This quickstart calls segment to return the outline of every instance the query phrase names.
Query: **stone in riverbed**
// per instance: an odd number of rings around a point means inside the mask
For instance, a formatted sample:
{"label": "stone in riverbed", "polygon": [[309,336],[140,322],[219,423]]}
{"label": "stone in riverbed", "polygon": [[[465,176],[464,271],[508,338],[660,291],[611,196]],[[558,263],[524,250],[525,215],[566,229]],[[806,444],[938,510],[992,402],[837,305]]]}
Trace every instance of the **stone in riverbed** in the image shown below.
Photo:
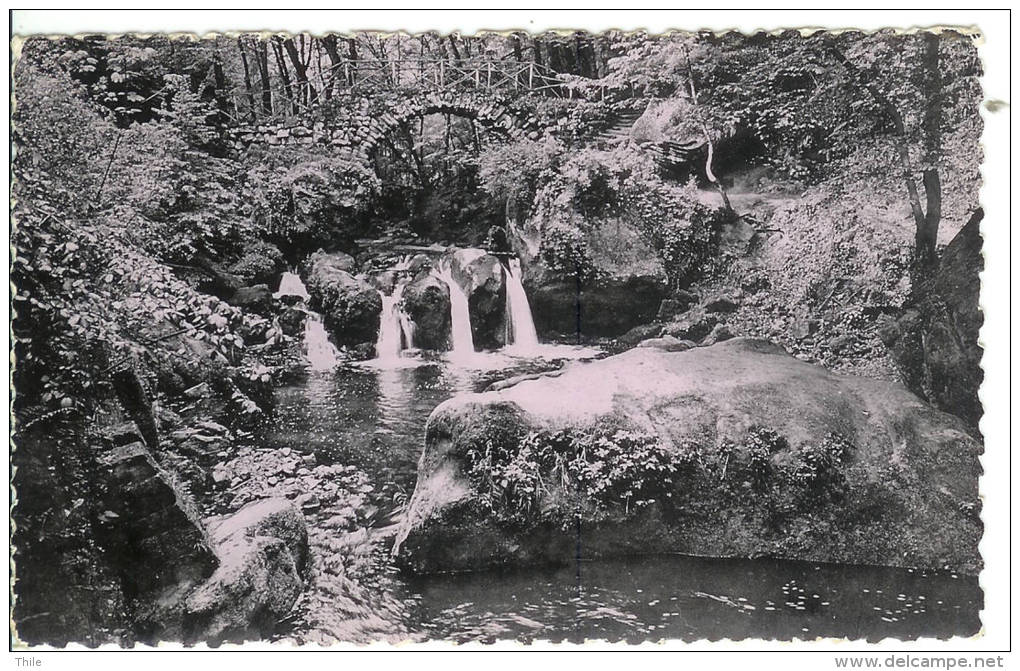
{"label": "stone in riverbed", "polygon": [[474,343],[477,348],[496,348],[506,344],[506,290],[504,269],[499,259],[481,249],[470,248],[457,250],[450,256],[451,274],[467,295]]}
{"label": "stone in riverbed", "polygon": [[706,336],[702,342],[703,345],[712,345],[733,338],[734,335],[726,325],[721,323],[715,325],[710,333]]}
{"label": "stone in riverbed", "polygon": [[365,346],[373,348],[379,329],[382,302],[378,291],[362,278],[353,276],[348,269],[353,269],[353,261],[348,255],[339,253],[328,254],[320,251],[310,257],[302,266],[306,285],[311,298],[311,306],[322,313],[324,323],[333,335],[338,344],[354,348]]}
{"label": "stone in riverbed", "polygon": [[313,511],[317,510],[321,507],[321,503],[318,497],[313,492],[308,492],[298,496],[295,500],[296,504],[300,506],[303,511]]}
{"label": "stone in riverbed", "polygon": [[713,329],[719,322],[719,318],[713,314],[706,314],[703,309],[697,308],[691,310],[674,321],[665,325],[662,330],[663,334],[686,340],[699,342],[711,333]]}
{"label": "stone in riverbed", "polygon": [[682,314],[698,301],[698,296],[691,292],[680,290],[667,299],[662,300],[656,317],[657,321],[668,321],[677,317]]}
{"label": "stone in riverbed", "polygon": [[265,316],[269,315],[273,312],[274,300],[272,293],[266,283],[257,285],[240,287],[231,295],[227,297],[226,302],[233,306]]}
{"label": "stone in riverbed", "polygon": [[[574,560],[579,549],[575,513],[580,510],[581,550],[585,558],[665,551],[723,557],[776,556],[815,561],[979,570],[980,508],[977,486],[982,448],[958,419],[935,410],[897,383],[839,375],[796,359],[769,342],[741,338],[675,353],[642,346],[600,361],[572,366],[560,376],[527,380],[498,391],[458,396],[439,405],[428,420],[417,484],[394,546],[398,562],[411,571],[425,572]],[[607,487],[592,494],[539,468],[545,481],[526,507],[485,491],[485,480],[470,474],[485,446],[498,446],[509,462],[548,449],[570,460],[585,436],[608,440],[607,459],[619,464],[627,453],[663,467],[645,471],[636,465],[616,482],[604,474],[591,481]],[[516,483],[511,476],[500,491],[512,493]],[[637,492],[633,500],[623,500],[625,491]]]}
{"label": "stone in riverbed", "polygon": [[443,281],[433,276],[429,267],[422,267],[404,289],[401,306],[414,325],[414,345],[418,348],[443,351],[448,348],[451,325],[449,288]]}
{"label": "stone in riverbed", "polygon": [[739,310],[739,300],[731,296],[720,296],[705,303],[704,308],[706,313],[731,313]]}
{"label": "stone in riverbed", "polygon": [[293,336],[298,336],[303,333],[305,322],[307,315],[305,311],[295,307],[286,307],[279,313],[279,321],[281,329],[286,335]]}
{"label": "stone in riverbed", "polygon": [[302,513],[285,499],[268,499],[247,505],[236,513],[209,523],[210,538],[221,564],[214,574],[189,596],[184,607],[184,630],[186,641],[237,641],[264,638],[290,610],[303,589],[303,574],[308,561],[308,537]]}
{"label": "stone in riverbed", "polygon": [[648,347],[670,352],[676,352],[688,350],[698,345],[688,340],[681,340],[672,336],[667,335],[660,337],[645,340],[639,343],[637,347]]}
{"label": "stone in riverbed", "polygon": [[662,324],[653,323],[649,324],[636,326],[618,338],[618,342],[628,345],[635,345],[646,339],[658,337],[662,332],[663,328]]}

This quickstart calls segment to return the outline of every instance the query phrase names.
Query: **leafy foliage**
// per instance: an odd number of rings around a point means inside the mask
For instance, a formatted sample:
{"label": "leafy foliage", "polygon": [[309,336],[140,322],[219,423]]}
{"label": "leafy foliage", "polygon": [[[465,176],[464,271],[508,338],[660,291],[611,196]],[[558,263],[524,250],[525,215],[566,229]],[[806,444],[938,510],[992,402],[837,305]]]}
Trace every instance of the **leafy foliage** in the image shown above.
{"label": "leafy foliage", "polygon": [[767,491],[773,471],[772,455],[785,450],[789,447],[785,438],[769,427],[754,427],[749,430],[744,446],[748,456],[748,468],[751,478],[752,487],[756,492],[763,493]]}
{"label": "leafy foliage", "polygon": [[[574,151],[550,140],[543,144],[531,143],[482,157],[483,167],[505,155],[532,156],[540,149],[545,165],[537,174],[518,169],[499,172],[495,168],[483,170],[482,176],[490,180],[486,188],[495,193],[508,193],[525,198],[531,190],[522,186],[518,192],[510,191],[509,184],[525,185],[539,177],[543,182],[534,192],[528,226],[541,232],[540,254],[546,265],[556,272],[588,282],[596,280],[602,270],[590,248],[596,228],[615,222],[635,229],[657,253],[672,284],[679,289],[698,276],[715,253],[718,231],[724,219],[719,212],[701,203],[693,185],[680,186],[663,180],[651,159],[633,145],[619,145],[608,149],[593,147]],[[522,165],[537,166],[535,162],[521,161]]]}
{"label": "leafy foliage", "polygon": [[285,246],[293,246],[305,237],[311,245],[320,244],[334,236],[340,241],[351,240],[361,233],[356,217],[367,210],[380,189],[379,180],[368,166],[336,156],[326,156],[301,148],[272,148],[252,151],[243,180],[244,211],[260,232]]}
{"label": "leafy foliage", "polygon": [[656,436],[623,428],[600,427],[586,430],[576,429],[530,432],[514,446],[484,440],[480,446],[467,452],[469,475],[493,513],[504,522],[519,523],[553,510],[556,502],[548,500],[554,488],[562,487],[596,511],[640,507],[672,499],[674,479],[690,472],[700,461],[696,448],[687,448],[677,451],[663,445]]}
{"label": "leafy foliage", "polygon": [[267,282],[287,266],[282,253],[276,246],[264,241],[256,241],[245,246],[239,259],[230,266],[229,270],[251,284],[263,283]]}
{"label": "leafy foliage", "polygon": [[792,475],[793,482],[799,489],[799,498],[806,504],[826,503],[831,499],[841,496],[846,480],[840,468],[852,451],[852,445],[845,437],[829,432],[820,443],[803,447],[798,454],[799,459]]}

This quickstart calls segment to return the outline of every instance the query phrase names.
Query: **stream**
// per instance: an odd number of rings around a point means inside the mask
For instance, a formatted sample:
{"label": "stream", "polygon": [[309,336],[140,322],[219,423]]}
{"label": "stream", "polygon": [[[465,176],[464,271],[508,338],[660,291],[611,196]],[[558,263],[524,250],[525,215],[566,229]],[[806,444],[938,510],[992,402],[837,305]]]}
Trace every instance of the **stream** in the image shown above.
{"label": "stream", "polygon": [[[406,576],[397,572],[377,545],[372,554],[376,576],[368,583],[390,606],[370,612],[372,633],[406,632],[410,638],[459,641],[607,639],[613,641],[719,638],[809,639],[828,637],[863,639],[969,636],[979,631],[982,594],[976,578],[953,573],[769,559],[749,560],[662,556],[579,562],[569,567],[545,567],[427,576]],[[468,328],[461,347],[445,353],[400,352],[401,329],[391,308],[393,324],[380,335],[378,359],[359,363],[344,362],[331,344],[317,314],[310,311],[305,333],[306,377],[276,391],[275,417],[263,447],[314,456],[319,465],[357,469],[366,474],[379,512],[375,527],[389,526],[414,489],[426,421],[435,406],[457,394],[482,391],[495,382],[523,374],[553,370],[574,359],[577,366],[604,354],[594,349],[532,342],[533,326],[516,327],[528,338],[497,352],[473,352]],[[302,621],[317,622],[315,632],[285,631],[303,640],[349,640],[348,612],[368,616],[371,608],[340,603],[341,584],[307,601]],[[317,551],[337,554],[319,559],[334,564],[350,547],[319,542]],[[515,308],[518,315],[529,311],[522,289]],[[332,538],[329,529],[311,529],[313,536]],[[321,523],[321,517],[311,516],[309,524]]]}
{"label": "stream", "polygon": [[[715,637],[806,638],[844,636],[853,639],[940,637],[974,634],[980,627],[981,592],[976,579],[956,574],[877,567],[831,565],[779,560],[724,560],[669,556],[653,556],[610,561],[584,562],[566,568],[537,568],[422,577],[395,576],[386,588],[403,603],[400,626],[431,639],[494,641],[502,638],[568,640],[601,639],[634,641]],[[557,360],[512,359],[506,367],[468,369],[439,360],[398,368],[377,368],[370,365],[341,365],[332,371],[312,370],[305,381],[277,391],[277,423],[267,439],[272,445],[315,454],[322,463],[355,465],[368,474],[376,488],[409,497],[413,489],[425,422],[433,407],[455,394],[482,390],[497,379],[558,367]]]}

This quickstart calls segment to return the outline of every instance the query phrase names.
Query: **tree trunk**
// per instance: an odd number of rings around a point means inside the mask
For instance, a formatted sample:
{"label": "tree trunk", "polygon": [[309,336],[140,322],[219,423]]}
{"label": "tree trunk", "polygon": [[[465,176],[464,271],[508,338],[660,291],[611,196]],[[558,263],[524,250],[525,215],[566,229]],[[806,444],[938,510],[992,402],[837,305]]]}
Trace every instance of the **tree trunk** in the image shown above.
{"label": "tree trunk", "polygon": [[698,103],[697,92],[689,51],[685,43],[684,51],[692,105],[695,110],[707,144],[707,154],[705,170],[706,176],[719,192],[725,208],[729,213],[733,211],[727,192],[723,184],[719,181],[712,168],[712,163],[714,155],[714,144],[711,138],[708,126],[704,119],[702,111]]}
{"label": "tree trunk", "polygon": [[422,189],[427,189],[428,183],[425,166],[421,156],[416,149],[412,133],[406,124],[402,123],[399,127],[400,132],[408,146],[413,161],[416,169],[416,174],[419,184]]}
{"label": "tree trunk", "polygon": [[[514,61],[518,64],[524,64],[522,39],[520,33],[513,33],[511,37],[513,48]],[[519,72],[516,78],[516,86],[520,88],[526,87],[527,83],[527,78],[525,72]]]}
{"label": "tree trunk", "polygon": [[254,122],[256,119],[256,110],[254,96],[252,90],[251,83],[250,70],[246,52],[244,48],[242,38],[238,36],[237,43],[243,66],[244,82],[251,120]]}
{"label": "tree trunk", "polygon": [[459,63],[463,60],[457,46],[456,41],[453,34],[450,34],[448,37],[449,42],[456,61]]}
{"label": "tree trunk", "polygon": [[915,224],[915,264],[921,269],[929,269],[938,261],[935,253],[938,229],[941,216],[941,188],[939,176],[935,165],[941,139],[939,129],[941,121],[941,105],[939,97],[940,78],[938,71],[938,36],[931,33],[925,33],[924,78],[923,92],[926,105],[924,123],[926,165],[922,172],[922,181],[925,191],[928,208],[927,215],[922,207],[906,142],[906,130],[902,116],[896,106],[871,83],[867,81],[857,67],[837,48],[829,46],[829,52],[861,85],[883,109],[893,125],[895,136],[893,143],[895,147]]}
{"label": "tree trunk", "polygon": [[220,48],[220,40],[216,39],[213,64],[214,86],[214,97],[216,101],[216,106],[225,117],[227,111],[228,101],[224,95],[226,88],[226,84]]}
{"label": "tree trunk", "polygon": [[256,58],[259,68],[260,83],[263,109],[266,116],[272,116],[273,112],[272,93],[270,85],[270,81],[268,59],[268,44],[263,40],[259,40],[257,44]]}
{"label": "tree trunk", "polygon": [[[542,53],[542,43],[537,36],[532,38],[532,55],[533,61],[539,70],[535,78],[539,87],[545,85],[545,77],[542,69],[544,66],[544,61]],[[549,89],[543,89],[541,95],[546,96],[550,95]]]}
{"label": "tree trunk", "polygon": [[287,69],[282,47],[279,42],[279,38],[273,37],[273,49],[278,71],[284,84],[284,90],[291,107],[292,111],[295,115],[299,112],[299,108],[296,98],[293,93],[289,73]]}
{"label": "tree trunk", "polygon": [[353,86],[356,82],[358,78],[357,65],[359,58],[356,42],[356,38],[347,38],[348,52],[348,57],[351,63],[351,67],[348,74],[348,86]]}
{"label": "tree trunk", "polygon": [[286,38],[283,42],[283,46],[290,60],[294,70],[297,90],[297,98],[306,104],[313,103],[316,97],[314,88],[308,78],[307,73],[307,64],[303,62],[296,46],[293,38]]}
{"label": "tree trunk", "polygon": [[332,95],[336,79],[340,72],[340,67],[342,63],[342,59],[338,52],[336,35],[332,34],[323,37],[320,41],[325,50],[330,62],[330,72],[325,85],[325,89],[328,97]]}
{"label": "tree trunk", "polygon": [[923,71],[924,82],[923,87],[925,111],[923,121],[925,164],[923,169],[922,178],[926,199],[926,209],[923,224],[918,227],[915,239],[915,245],[918,265],[925,269],[937,265],[936,247],[941,215],[941,184],[937,166],[941,149],[942,96],[940,94],[942,86],[939,57],[939,36],[931,32],[926,32],[921,35],[924,42]]}

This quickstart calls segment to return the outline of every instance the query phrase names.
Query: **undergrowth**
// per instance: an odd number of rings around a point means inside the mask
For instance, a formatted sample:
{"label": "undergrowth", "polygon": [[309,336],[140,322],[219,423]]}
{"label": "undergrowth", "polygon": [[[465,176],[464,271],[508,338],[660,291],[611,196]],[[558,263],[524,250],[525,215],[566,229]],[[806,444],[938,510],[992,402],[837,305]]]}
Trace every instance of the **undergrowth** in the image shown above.
{"label": "undergrowth", "polygon": [[673,447],[650,433],[614,426],[598,426],[592,428],[531,431],[507,441],[490,437],[472,442],[466,453],[468,474],[483,506],[502,524],[520,525],[542,519],[566,522],[581,514],[595,518],[634,511],[656,503],[673,516],[689,506],[700,508],[713,497],[733,498],[743,489],[753,497],[749,502],[773,513],[800,511],[841,499],[848,489],[844,468],[854,447],[845,437],[830,432],[819,442],[792,449],[787,439],[770,427],[751,427],[739,446],[724,440],[711,459],[707,450],[692,441]]}

